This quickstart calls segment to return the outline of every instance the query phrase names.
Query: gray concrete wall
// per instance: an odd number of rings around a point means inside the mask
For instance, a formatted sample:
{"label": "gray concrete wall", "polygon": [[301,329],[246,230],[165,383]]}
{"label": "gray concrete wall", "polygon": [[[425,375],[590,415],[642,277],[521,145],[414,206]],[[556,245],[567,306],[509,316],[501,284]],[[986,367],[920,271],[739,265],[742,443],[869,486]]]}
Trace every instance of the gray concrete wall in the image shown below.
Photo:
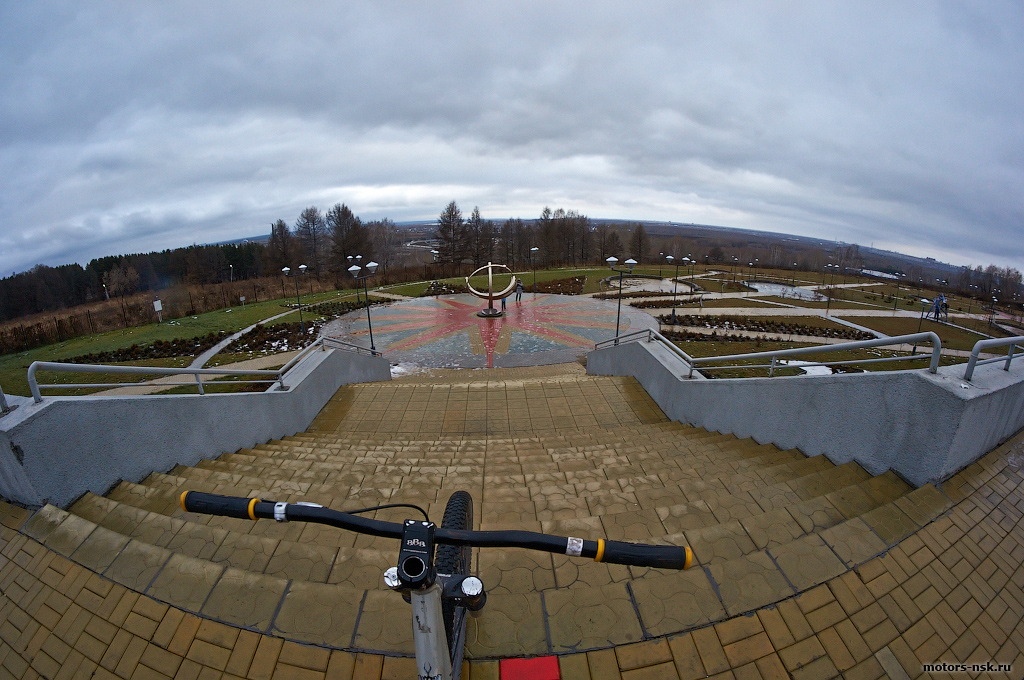
{"label": "gray concrete wall", "polygon": [[634,376],[671,419],[785,448],[798,448],[808,455],[825,455],[838,464],[854,460],[876,475],[891,469],[917,486],[948,477],[1024,427],[1024,361],[1016,362],[1008,373],[998,363],[978,368],[971,383],[962,380],[964,366],[943,367],[934,375],[922,369],[878,373],[719,380],[685,380],[686,368],[682,361],[659,343],[633,342],[590,352],[587,362],[588,374]]}
{"label": "gray concrete wall", "polygon": [[120,480],[139,481],[154,471],[165,471],[177,464],[193,465],[200,460],[304,431],[342,384],[391,379],[388,360],[337,350],[313,353],[287,374],[288,391],[254,393],[120,397],[48,397],[40,404],[22,406],[0,420],[0,496],[34,507],[48,502],[63,507],[87,491],[103,493]]}

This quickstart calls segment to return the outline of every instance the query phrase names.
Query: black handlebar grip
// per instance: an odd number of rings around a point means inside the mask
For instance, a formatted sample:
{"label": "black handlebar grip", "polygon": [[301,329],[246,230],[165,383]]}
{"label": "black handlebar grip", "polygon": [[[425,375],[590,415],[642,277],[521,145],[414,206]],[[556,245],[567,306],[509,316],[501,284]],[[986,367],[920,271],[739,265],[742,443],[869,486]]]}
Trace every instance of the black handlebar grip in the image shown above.
{"label": "black handlebar grip", "polygon": [[246,498],[220,495],[194,491],[186,491],[181,494],[180,501],[181,507],[186,511],[245,519],[257,519],[252,512],[253,505],[259,500]]}
{"label": "black handlebar grip", "polygon": [[638,544],[607,540],[603,540],[599,543],[598,554],[594,561],[645,567],[676,569],[687,569],[692,565],[693,557],[692,550],[688,547]]}

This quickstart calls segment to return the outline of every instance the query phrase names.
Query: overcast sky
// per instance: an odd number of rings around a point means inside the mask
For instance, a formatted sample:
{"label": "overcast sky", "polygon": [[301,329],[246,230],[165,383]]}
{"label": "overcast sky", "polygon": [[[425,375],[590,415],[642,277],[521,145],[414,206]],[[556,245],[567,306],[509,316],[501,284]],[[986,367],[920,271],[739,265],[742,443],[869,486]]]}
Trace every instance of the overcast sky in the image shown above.
{"label": "overcast sky", "polygon": [[467,212],[478,205],[485,218],[536,217],[545,206],[573,209],[595,218],[672,220],[778,231],[872,245],[961,264],[1024,267],[1024,6],[1019,2],[637,2],[174,2],[0,2],[0,274],[88,259],[265,234],[278,217],[293,225],[302,208],[346,203],[362,218],[434,219],[451,199]]}

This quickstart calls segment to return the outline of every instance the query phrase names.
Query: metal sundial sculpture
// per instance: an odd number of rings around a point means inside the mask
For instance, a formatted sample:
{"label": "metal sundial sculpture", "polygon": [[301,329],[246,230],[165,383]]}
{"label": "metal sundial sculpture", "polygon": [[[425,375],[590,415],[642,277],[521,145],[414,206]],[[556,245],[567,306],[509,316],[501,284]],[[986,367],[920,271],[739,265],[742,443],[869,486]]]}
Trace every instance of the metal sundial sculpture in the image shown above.
{"label": "metal sundial sculpture", "polygon": [[[518,279],[513,275],[508,286],[500,292],[495,293],[493,289],[494,270],[497,268],[506,270],[511,274],[511,270],[505,265],[489,263],[485,266],[477,269],[465,278],[467,287],[472,294],[480,298],[488,300],[488,307],[476,313],[481,317],[501,317],[504,312],[494,307],[494,300],[505,298],[514,291]],[[470,283],[471,278],[483,270],[487,270],[488,290],[484,292],[474,289]]]}

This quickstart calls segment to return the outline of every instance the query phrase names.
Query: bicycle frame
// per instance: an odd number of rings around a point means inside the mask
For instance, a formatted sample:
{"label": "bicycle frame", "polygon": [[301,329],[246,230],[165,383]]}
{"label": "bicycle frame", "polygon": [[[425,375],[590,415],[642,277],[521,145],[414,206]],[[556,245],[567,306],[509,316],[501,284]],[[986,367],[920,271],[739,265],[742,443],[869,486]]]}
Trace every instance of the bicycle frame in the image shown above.
{"label": "bicycle frame", "polygon": [[[474,576],[435,574],[433,540],[435,525],[430,522],[407,520],[404,525],[398,566],[387,569],[384,574],[385,585],[400,593],[410,602],[418,680],[460,680],[465,643],[466,611],[471,608],[475,611],[481,609],[485,600],[482,583]],[[449,648],[442,607],[444,597],[456,600],[455,612],[451,634],[453,647]]]}
{"label": "bicycle frame", "polygon": [[[453,662],[448,646],[443,624],[441,605],[442,588],[436,582],[425,590],[411,592],[412,627],[415,649],[417,669],[419,680],[455,680],[453,676]],[[461,663],[458,673],[461,677]]]}

